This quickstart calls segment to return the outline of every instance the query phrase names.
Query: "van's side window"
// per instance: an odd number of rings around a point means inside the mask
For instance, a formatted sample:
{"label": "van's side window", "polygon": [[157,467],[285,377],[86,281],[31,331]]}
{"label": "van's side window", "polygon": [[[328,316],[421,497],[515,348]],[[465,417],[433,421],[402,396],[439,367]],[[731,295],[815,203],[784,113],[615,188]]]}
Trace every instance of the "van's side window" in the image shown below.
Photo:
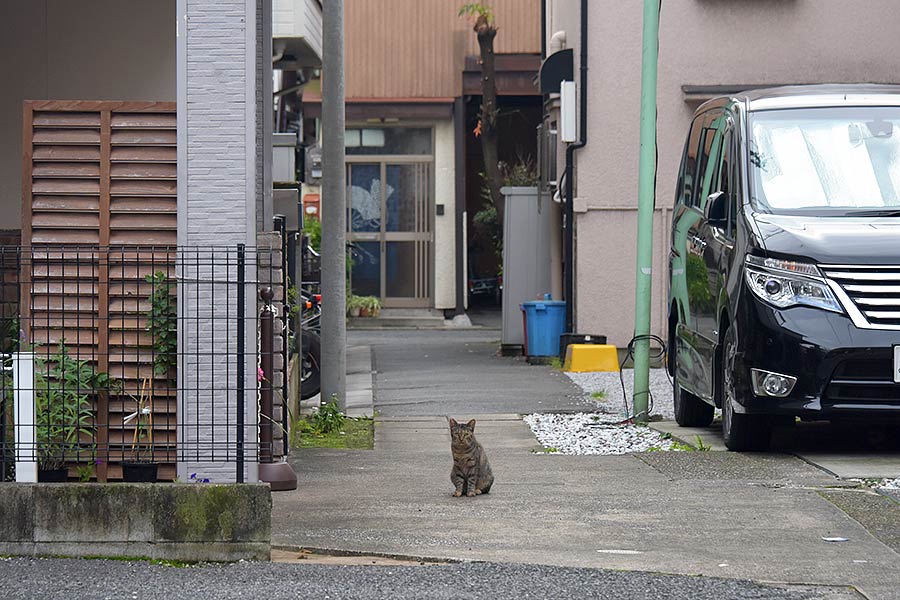
{"label": "van's side window", "polygon": [[703,120],[703,115],[694,118],[686,143],[682,166],[678,184],[679,196],[677,200],[687,206],[691,206],[697,181],[696,174],[698,161],[697,158],[700,146]]}
{"label": "van's side window", "polygon": [[717,116],[721,114],[714,111],[709,111],[702,116],[702,126],[700,136],[698,163],[694,186],[692,192],[691,205],[698,208],[702,207],[705,201],[703,194],[704,179],[706,178],[711,158],[715,161],[716,155],[714,145],[717,141],[716,136],[716,129],[714,125]]}
{"label": "van's side window", "polygon": [[[739,168],[740,161],[735,159],[730,161],[729,169],[730,181],[729,191],[730,195],[728,213],[728,234],[729,238],[734,239],[736,235],[738,207],[741,205],[740,200],[741,190],[739,172]],[[732,125],[732,128],[729,142],[730,156],[735,157],[739,156],[738,149],[738,137]]]}

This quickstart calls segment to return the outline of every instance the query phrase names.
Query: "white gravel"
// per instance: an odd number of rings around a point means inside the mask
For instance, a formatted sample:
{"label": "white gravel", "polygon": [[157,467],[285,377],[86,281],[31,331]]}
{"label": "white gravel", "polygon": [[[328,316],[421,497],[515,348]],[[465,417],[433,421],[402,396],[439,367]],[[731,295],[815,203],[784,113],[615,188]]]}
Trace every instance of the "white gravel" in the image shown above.
{"label": "white gravel", "polygon": [[[591,398],[601,412],[625,417],[625,405],[623,401],[622,388],[618,372],[604,372],[570,373],[565,374],[588,395],[598,391],[604,393],[602,398]],[[656,414],[668,420],[674,419],[672,386],[664,369],[650,369],[651,416]],[[633,388],[633,368],[622,371],[628,402],[629,410],[633,410],[632,404]]]}
{"label": "white gravel", "polygon": [[884,489],[889,489],[893,490],[900,489],[900,477],[895,479],[886,479],[881,481],[876,487]]}
{"label": "white gravel", "polygon": [[620,418],[608,414],[600,413],[577,413],[575,414],[531,414],[524,417],[524,421],[530,426],[539,442],[543,445],[546,451],[572,455],[617,455],[647,451],[653,448],[660,450],[673,450],[673,442],[648,427],[628,424],[619,424]]}

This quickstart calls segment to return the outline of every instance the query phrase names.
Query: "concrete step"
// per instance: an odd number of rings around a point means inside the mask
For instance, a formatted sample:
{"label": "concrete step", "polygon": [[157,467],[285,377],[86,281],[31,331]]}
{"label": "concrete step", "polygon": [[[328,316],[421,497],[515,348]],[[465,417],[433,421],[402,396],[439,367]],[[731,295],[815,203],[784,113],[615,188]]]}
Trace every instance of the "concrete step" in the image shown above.
{"label": "concrete step", "polygon": [[428,316],[401,316],[395,317],[385,316],[383,312],[381,316],[374,318],[348,318],[348,329],[380,329],[399,328],[422,329],[441,329],[445,327],[445,321],[442,317]]}

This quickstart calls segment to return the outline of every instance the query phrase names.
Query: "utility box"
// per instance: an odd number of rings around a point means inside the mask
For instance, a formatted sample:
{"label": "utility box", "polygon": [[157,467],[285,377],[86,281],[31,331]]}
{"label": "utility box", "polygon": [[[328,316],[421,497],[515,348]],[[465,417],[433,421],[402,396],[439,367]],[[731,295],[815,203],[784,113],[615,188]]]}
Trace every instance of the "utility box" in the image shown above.
{"label": "utility box", "polygon": [[545,293],[551,292],[550,243],[553,224],[549,196],[539,193],[538,187],[503,187],[500,191],[504,194],[503,273],[502,321],[501,345],[504,353],[521,353],[524,342],[523,320],[520,305],[526,302],[542,299]]}
{"label": "utility box", "polygon": [[296,182],[296,157],[297,135],[293,133],[275,133],[273,136],[273,154],[272,173],[273,181],[279,183]]}

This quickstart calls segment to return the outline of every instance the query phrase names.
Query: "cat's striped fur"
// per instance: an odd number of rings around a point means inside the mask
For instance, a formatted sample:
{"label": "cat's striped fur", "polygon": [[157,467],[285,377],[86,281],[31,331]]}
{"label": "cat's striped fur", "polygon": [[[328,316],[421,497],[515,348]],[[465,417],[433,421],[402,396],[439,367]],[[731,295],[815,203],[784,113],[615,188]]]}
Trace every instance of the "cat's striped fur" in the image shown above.
{"label": "cat's striped fur", "polygon": [[461,424],[448,417],[451,437],[451,450],[453,458],[453,467],[451,473],[451,481],[456,488],[452,495],[456,497],[463,495],[470,497],[480,494],[486,494],[490,491],[494,478],[484,449],[474,436],[474,427],[476,422],[474,419],[465,424]]}

